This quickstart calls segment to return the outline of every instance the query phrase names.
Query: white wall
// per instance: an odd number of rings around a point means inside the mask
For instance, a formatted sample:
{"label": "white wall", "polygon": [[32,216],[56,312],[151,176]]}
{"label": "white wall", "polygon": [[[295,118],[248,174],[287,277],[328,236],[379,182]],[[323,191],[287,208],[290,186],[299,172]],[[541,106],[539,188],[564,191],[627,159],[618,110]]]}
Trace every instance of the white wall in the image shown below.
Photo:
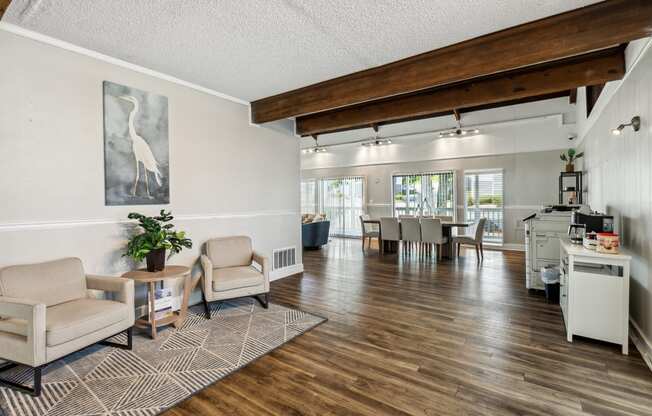
{"label": "white wall", "polygon": [[[173,211],[178,229],[186,230],[195,243],[194,248],[172,258],[171,263],[194,265],[202,243],[210,237],[240,234],[251,235],[256,248],[269,256],[274,248],[293,246],[300,248],[299,207],[299,146],[297,138],[250,125],[247,106],[203,93],[177,84],[0,30],[0,53],[3,61],[0,74],[0,172],[0,266],[72,256],[82,257],[88,273],[120,274],[134,266],[121,256],[126,240],[126,214],[134,210],[152,215],[162,208]],[[102,84],[104,79],[166,96],[169,103],[171,204],[163,206],[108,207],[104,204],[103,129]]]}
{"label": "white wall", "polygon": [[[501,155],[562,149],[574,144],[567,139],[575,133],[575,124],[564,124],[563,116],[560,114],[547,117],[491,125],[480,127],[482,134],[461,138],[450,138],[440,139],[433,133],[418,135],[407,138],[393,139],[392,146],[378,147],[364,147],[359,144],[342,145],[328,148],[328,152],[322,153],[303,154],[301,160],[301,169],[308,169],[371,165],[382,163],[399,163],[429,160],[441,160],[470,157]],[[471,113],[463,116],[463,120],[472,120],[475,115]],[[320,143],[327,143],[328,139],[320,139]]]}
{"label": "white wall", "polygon": [[[588,198],[592,208],[614,215],[623,246],[634,254],[631,272],[630,295],[630,317],[648,340],[648,349],[652,348],[649,343],[652,338],[652,146],[652,48],[648,48],[634,67],[630,67],[624,81],[611,85],[611,96],[600,96],[601,106],[594,110],[589,121],[583,120],[584,125],[588,126],[582,144],[586,154],[583,168],[587,174]],[[609,131],[622,123],[627,123],[635,115],[640,115],[642,122],[641,130],[635,133],[631,128],[625,129],[622,136],[614,137]],[[585,114],[578,114],[578,118],[585,118]]]}
{"label": "white wall", "polygon": [[[320,178],[353,175],[366,177],[366,198],[367,210],[372,217],[391,216],[391,179],[394,174],[402,174],[428,172],[444,170],[454,170],[457,180],[457,218],[463,218],[463,188],[464,170],[493,169],[504,169],[504,179],[505,210],[504,214],[505,230],[504,241],[507,248],[520,248],[524,242],[524,227],[521,219],[537,209],[544,203],[556,203],[558,196],[557,191],[558,175],[562,166],[559,160],[559,151],[545,151],[493,156],[450,159],[390,164],[379,164],[338,168],[304,169],[301,173],[303,178]],[[378,150],[389,149],[389,146]]]}

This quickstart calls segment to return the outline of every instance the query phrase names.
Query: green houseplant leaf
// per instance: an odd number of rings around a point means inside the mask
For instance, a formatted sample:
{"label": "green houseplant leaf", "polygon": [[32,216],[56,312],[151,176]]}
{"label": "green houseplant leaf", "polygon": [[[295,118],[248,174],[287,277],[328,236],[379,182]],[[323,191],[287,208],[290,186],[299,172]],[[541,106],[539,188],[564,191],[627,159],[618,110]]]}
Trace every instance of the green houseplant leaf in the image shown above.
{"label": "green houseplant leaf", "polygon": [[173,255],[181,252],[183,248],[192,248],[192,243],[191,239],[187,238],[185,231],[175,231],[174,226],[171,222],[174,218],[169,211],[161,210],[158,216],[151,217],[138,213],[131,213],[127,215],[129,219],[137,220],[142,232],[131,237],[127,244],[126,250],[122,257],[130,257],[137,261],[142,261],[152,250],[165,249],[169,251],[168,259]]}

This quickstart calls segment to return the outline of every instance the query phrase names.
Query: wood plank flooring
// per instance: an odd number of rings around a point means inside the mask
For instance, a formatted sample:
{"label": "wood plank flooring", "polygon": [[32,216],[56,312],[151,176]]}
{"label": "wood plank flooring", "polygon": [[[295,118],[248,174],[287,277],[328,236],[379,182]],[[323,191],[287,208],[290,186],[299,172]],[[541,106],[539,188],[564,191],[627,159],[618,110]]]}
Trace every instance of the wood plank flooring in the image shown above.
{"label": "wood plank flooring", "polygon": [[524,289],[524,253],[485,250],[485,259],[480,268],[471,249],[455,260],[437,263],[434,258],[397,255],[380,257],[374,249],[363,257],[359,240],[334,239],[323,250],[304,253],[304,273],[272,283],[272,301],[328,317],[328,321],[167,411],[167,416],[208,415],[585,415],[652,415],[652,375],[634,346],[630,344],[630,356],[621,356],[619,346],[579,338],[571,344],[566,342],[560,308],[546,303],[544,298]]}

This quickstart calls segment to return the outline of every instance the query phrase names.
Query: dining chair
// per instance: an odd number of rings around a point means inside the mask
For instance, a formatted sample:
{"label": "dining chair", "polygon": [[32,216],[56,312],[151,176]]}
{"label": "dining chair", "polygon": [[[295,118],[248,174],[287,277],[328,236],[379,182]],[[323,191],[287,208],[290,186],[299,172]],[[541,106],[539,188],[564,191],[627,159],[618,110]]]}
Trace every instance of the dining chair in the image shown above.
{"label": "dining chair", "polygon": [[369,240],[368,241],[368,248],[371,249],[371,242],[372,238],[377,238],[380,246],[380,234],[377,228],[371,224],[367,224],[363,221],[371,219],[369,218],[371,217],[367,214],[360,215],[360,219],[362,234],[362,250],[364,253],[365,247],[365,239]]}
{"label": "dining chair", "polygon": [[453,244],[456,249],[457,254],[459,257],[460,247],[462,244],[466,245],[470,245],[475,247],[478,263],[480,263],[480,258],[484,259],[483,248],[483,238],[485,229],[486,219],[487,218],[481,217],[475,225],[471,235],[462,235],[453,237]]}
{"label": "dining chair", "polygon": [[415,216],[414,215],[404,214],[403,215],[399,215],[398,217],[399,219],[408,218],[415,218]]}
{"label": "dining chair", "polygon": [[381,254],[385,253],[384,252],[384,242],[387,241],[396,242],[397,245],[400,244],[401,236],[401,230],[399,222],[397,218],[393,217],[380,217],[380,236]]}
{"label": "dining chair", "polygon": [[436,248],[437,261],[441,260],[442,245],[448,243],[448,238],[443,235],[442,221],[439,219],[425,218],[421,220],[421,241],[429,246],[434,244]]}
{"label": "dining chair", "polygon": [[421,229],[420,222],[418,218],[411,217],[406,217],[401,219],[401,239],[407,243],[408,250],[414,246],[419,246],[421,241]]}
{"label": "dining chair", "polygon": [[452,222],[453,220],[453,216],[440,215],[436,215],[433,217],[440,220],[443,222]]}

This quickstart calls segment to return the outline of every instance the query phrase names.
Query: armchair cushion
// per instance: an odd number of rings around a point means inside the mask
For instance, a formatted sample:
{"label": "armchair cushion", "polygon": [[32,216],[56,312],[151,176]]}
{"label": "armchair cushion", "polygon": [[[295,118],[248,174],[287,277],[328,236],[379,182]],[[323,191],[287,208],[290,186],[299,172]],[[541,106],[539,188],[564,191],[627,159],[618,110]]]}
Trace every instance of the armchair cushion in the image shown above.
{"label": "armchair cushion", "polygon": [[213,269],[213,291],[218,292],[255,286],[263,285],[265,281],[265,276],[255,268],[251,266],[241,266],[237,267],[217,268]]}
{"label": "armchair cushion", "polygon": [[0,332],[5,332],[26,337],[27,337],[28,333],[28,321],[23,319],[11,318],[0,318]]}
{"label": "armchair cushion", "polygon": [[237,236],[233,237],[218,238],[209,240],[206,245],[206,253],[212,263],[214,268],[219,268],[243,266],[247,266],[251,265],[253,253],[251,239],[246,236]]}
{"label": "armchair cushion", "polygon": [[120,321],[128,319],[129,315],[129,308],[127,304],[113,301],[96,299],[78,299],[46,308],[46,344],[50,347],[58,345],[102,329]]}
{"label": "armchair cushion", "polygon": [[0,270],[0,296],[29,299],[50,306],[76,299],[86,297],[86,280],[81,260],[74,258],[67,258],[59,260],[29,265],[8,266]]}

